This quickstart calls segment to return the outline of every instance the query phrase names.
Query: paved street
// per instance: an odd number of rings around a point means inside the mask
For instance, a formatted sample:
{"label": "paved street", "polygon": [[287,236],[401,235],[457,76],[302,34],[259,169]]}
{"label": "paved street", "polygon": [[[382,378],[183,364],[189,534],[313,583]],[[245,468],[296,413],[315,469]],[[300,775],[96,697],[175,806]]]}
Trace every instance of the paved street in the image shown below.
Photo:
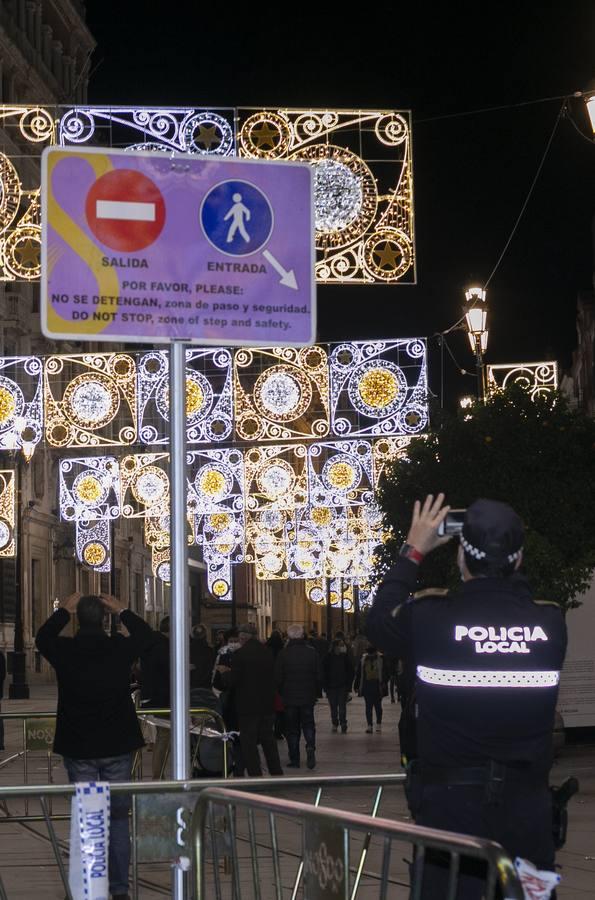
{"label": "paved street", "polygon": [[[558,783],[570,774],[576,774],[581,783],[581,794],[571,802],[571,819],[569,840],[566,849],[558,855],[563,878],[558,900],[583,900],[595,894],[595,743],[566,746],[554,768],[554,782]],[[346,735],[332,734],[326,703],[317,706],[318,754],[317,775],[399,772],[396,739],[397,704],[384,703],[385,716],[382,734],[365,735],[363,702],[356,697],[349,706],[349,730]],[[64,896],[43,824],[26,825],[3,823],[0,844],[0,870],[9,900],[25,900],[37,896],[60,900]],[[371,812],[372,792],[369,788],[329,789],[322,798],[322,804],[363,813]],[[3,701],[2,708],[5,713],[55,709],[55,687],[35,681],[31,686],[32,700],[25,702]],[[139,898],[168,895],[169,874],[163,865],[142,864]],[[401,788],[386,790],[379,813],[389,818],[406,818],[407,813]],[[41,753],[32,755],[29,768],[30,781],[47,784],[47,757]],[[21,731],[19,724],[11,723],[6,726],[6,750],[2,757],[4,761],[21,747]],[[22,783],[22,762],[14,761],[0,768],[0,785]],[[289,858],[282,868],[284,888],[291,889],[298,862]],[[391,877],[398,883],[405,880],[405,865],[400,854],[391,868]],[[302,791],[286,795],[308,802],[313,798],[313,791]],[[361,894],[367,898],[376,895],[371,882],[362,884]],[[53,777],[56,782],[65,781],[62,768],[57,758]],[[371,853],[366,868],[378,870],[378,861]],[[66,837],[68,827],[62,822],[57,825],[59,836]],[[269,880],[270,861],[262,869],[261,878]],[[145,754],[145,772],[150,772],[150,756]],[[395,888],[397,897],[406,896],[405,888]],[[57,803],[54,812],[64,809],[63,804]],[[12,800],[8,806],[13,812],[17,806]],[[310,774],[304,766],[298,774]],[[286,762],[285,746],[280,757]]]}

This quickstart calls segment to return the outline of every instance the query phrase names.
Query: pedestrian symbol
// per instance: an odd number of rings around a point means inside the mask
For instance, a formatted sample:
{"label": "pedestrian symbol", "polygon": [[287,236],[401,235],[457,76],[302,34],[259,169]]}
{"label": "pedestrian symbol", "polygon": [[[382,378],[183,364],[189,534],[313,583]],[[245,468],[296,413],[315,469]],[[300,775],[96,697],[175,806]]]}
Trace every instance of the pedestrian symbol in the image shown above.
{"label": "pedestrian symbol", "polygon": [[250,238],[244,226],[244,217],[248,222],[251,217],[250,211],[242,202],[242,195],[236,192],[233,196],[234,204],[224,218],[225,222],[232,216],[232,223],[227,234],[226,243],[232,243],[235,232],[238,230],[246,242],[249,242]]}
{"label": "pedestrian symbol", "polygon": [[201,207],[200,220],[203,231],[208,240],[215,248],[224,253],[235,256],[246,256],[260,251],[266,244],[270,238],[273,226],[273,213],[267,197],[259,188],[246,181],[229,180],[220,183],[210,190],[205,197]]}

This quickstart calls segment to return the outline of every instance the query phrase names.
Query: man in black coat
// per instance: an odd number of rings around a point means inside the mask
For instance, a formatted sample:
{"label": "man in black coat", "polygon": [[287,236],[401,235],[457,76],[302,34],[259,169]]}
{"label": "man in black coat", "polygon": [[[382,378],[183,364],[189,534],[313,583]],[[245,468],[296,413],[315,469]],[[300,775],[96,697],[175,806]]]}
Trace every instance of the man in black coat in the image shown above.
{"label": "man in black coat", "polygon": [[258,748],[259,743],[262,747],[270,775],[283,775],[276,740],[274,736],[274,698],[275,692],[274,669],[274,658],[270,649],[259,642],[255,626],[249,623],[239,627],[238,631],[241,647],[231,655],[231,667],[225,678],[231,689],[239,726],[242,755],[249,776],[261,776],[262,772]]}
{"label": "man in black coat", "polygon": [[207,640],[207,631],[204,625],[198,624],[193,629],[190,644],[190,683],[191,689],[202,689],[211,690],[214,666],[216,657],[216,651],[209,644]]}
{"label": "man in black coat", "polygon": [[[55,669],[58,683],[58,701],[54,751],[63,756],[70,782],[130,781],[133,755],[144,744],[130,692],[130,670],[133,662],[154,639],[154,632],[143,620],[125,608],[113,597],[83,596],[72,594],[37,631],[36,647]],[[125,795],[114,795],[111,799],[109,866],[110,891],[114,900],[128,898],[128,873],[130,852],[128,823],[129,801]],[[103,627],[105,613],[119,615],[130,636],[126,638],[120,634],[108,637]],[[74,638],[59,636],[76,609],[79,629]]]}
{"label": "man in black coat", "polygon": [[314,715],[314,706],[321,691],[323,679],[320,657],[314,648],[306,642],[303,627],[299,625],[291,625],[288,629],[289,642],[276,659],[275,678],[285,708],[287,741],[290,759],[287,767],[300,768],[300,738],[302,731],[306,743],[307,765],[311,770],[316,764],[315,748],[316,744],[316,735]]}

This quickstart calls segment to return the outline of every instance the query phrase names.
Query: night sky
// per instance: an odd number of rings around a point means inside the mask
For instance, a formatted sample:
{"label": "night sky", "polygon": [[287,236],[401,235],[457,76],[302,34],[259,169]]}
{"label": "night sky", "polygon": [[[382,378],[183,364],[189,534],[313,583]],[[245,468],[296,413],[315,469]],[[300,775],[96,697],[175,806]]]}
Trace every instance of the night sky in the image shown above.
{"label": "night sky", "polygon": [[[102,104],[412,109],[418,285],[320,287],[318,291],[319,338],[324,341],[387,337],[430,336],[449,327],[460,317],[464,289],[472,283],[484,284],[497,262],[528,193],[563,101],[557,100],[471,115],[471,111],[566,95],[587,88],[595,76],[595,7],[590,0],[539,3],[456,4],[419,3],[415,13],[405,4],[362,4],[352,13],[338,3],[297,5],[215,4],[87,1],[87,21],[98,43],[92,62],[89,102]],[[555,358],[568,367],[575,344],[576,294],[592,289],[595,150],[582,100],[569,102],[574,123],[562,118],[520,226],[488,289],[490,338],[486,362],[514,362]],[[448,355],[445,368],[447,398],[474,391],[474,378],[462,375]],[[465,334],[451,333],[448,342],[459,365],[473,372],[473,360]],[[431,339],[430,382],[433,392],[440,392],[440,366],[436,339]]]}

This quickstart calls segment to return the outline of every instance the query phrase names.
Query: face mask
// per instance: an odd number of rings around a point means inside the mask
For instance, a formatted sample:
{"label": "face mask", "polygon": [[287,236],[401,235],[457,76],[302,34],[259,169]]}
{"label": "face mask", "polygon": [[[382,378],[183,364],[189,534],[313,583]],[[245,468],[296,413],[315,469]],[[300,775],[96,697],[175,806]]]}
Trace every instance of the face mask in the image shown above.
{"label": "face mask", "polygon": [[345,654],[347,649],[346,646],[339,646],[337,649],[338,653],[343,654]]}

